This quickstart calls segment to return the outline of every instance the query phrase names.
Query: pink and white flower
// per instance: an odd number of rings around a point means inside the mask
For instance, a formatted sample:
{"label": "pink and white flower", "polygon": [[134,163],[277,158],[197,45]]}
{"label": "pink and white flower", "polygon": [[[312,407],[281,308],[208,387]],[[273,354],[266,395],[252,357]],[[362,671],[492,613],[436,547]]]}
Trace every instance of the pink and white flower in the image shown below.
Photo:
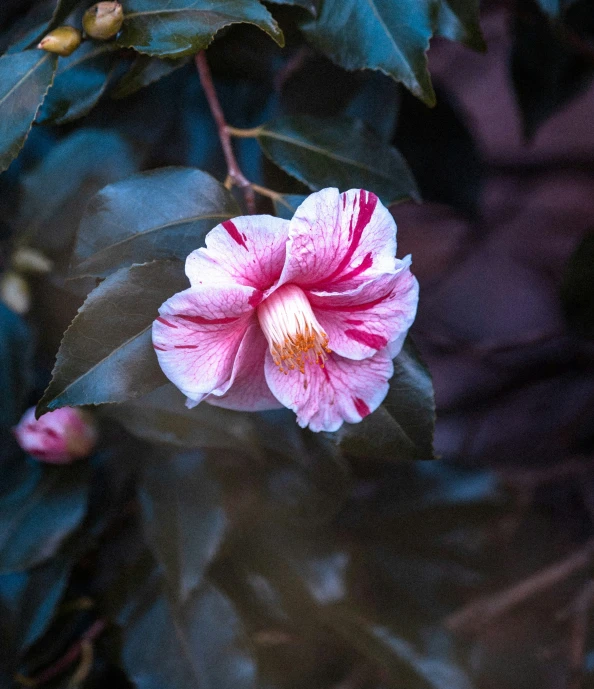
{"label": "pink and white flower", "polygon": [[89,455],[97,442],[97,431],[90,415],[80,409],[69,407],[65,407],[47,413],[38,419],[35,418],[35,407],[30,407],[13,430],[19,444],[25,451],[40,461],[55,464],[66,464]]}
{"label": "pink and white flower", "polygon": [[163,373],[187,396],[190,408],[203,401],[235,410],[264,410],[287,406],[296,412],[298,424],[316,431],[336,431],[344,421],[356,423],[376,409],[385,398],[393,371],[392,358],[397,355],[416,313],[419,285],[410,271],[411,258],[396,259],[396,225],[391,215],[374,194],[356,189],[341,194],[332,187],[309,196],[297,210],[291,222],[266,215],[238,217],[218,225],[206,236],[206,246],[191,253],[186,260],[186,271],[191,287],[164,302],[153,325],[153,342]]}

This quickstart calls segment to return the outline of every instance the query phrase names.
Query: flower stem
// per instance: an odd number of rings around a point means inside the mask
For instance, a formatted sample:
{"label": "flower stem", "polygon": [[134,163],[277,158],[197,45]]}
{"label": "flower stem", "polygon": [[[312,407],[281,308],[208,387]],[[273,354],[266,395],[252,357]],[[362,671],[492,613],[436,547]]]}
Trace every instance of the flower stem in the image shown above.
{"label": "flower stem", "polygon": [[226,129],[228,134],[235,137],[240,138],[255,138],[259,136],[261,132],[261,127],[248,128],[248,129],[237,128],[226,124]]}
{"label": "flower stem", "polygon": [[255,194],[252,186],[241,170],[239,166],[233,150],[229,128],[226,123],[224,114],[214,86],[210,69],[204,50],[195,55],[195,62],[201,83],[214,119],[216,124],[228,171],[228,177],[233,184],[242,190],[248,212],[253,215],[256,211]]}
{"label": "flower stem", "polygon": [[288,210],[293,210],[289,203],[285,200],[283,194],[274,191],[265,187],[252,183],[251,186],[254,191],[259,194],[266,197],[271,199],[285,206]]}

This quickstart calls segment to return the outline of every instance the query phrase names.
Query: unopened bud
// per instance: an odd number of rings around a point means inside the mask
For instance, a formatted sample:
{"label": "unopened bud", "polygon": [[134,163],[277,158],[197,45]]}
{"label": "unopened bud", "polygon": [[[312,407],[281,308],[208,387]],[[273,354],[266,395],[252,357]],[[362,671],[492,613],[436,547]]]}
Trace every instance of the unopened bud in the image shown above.
{"label": "unopened bud", "polygon": [[13,311],[20,314],[24,314],[29,311],[31,304],[31,298],[30,289],[27,280],[17,273],[9,270],[1,279],[0,284],[0,300]]}
{"label": "unopened bud", "polygon": [[85,33],[92,38],[102,40],[106,40],[115,36],[121,28],[124,18],[123,6],[118,2],[112,2],[104,1],[94,5],[85,12],[82,22]]}
{"label": "unopened bud", "polygon": [[19,444],[25,451],[40,461],[56,464],[66,464],[89,455],[95,446],[97,439],[97,432],[91,416],[86,412],[78,408],[66,407],[47,413],[37,420],[35,418],[35,408],[33,407],[26,411],[19,423],[14,429],[14,433]]}
{"label": "unopened bud", "polygon": [[72,54],[80,45],[82,38],[81,32],[76,28],[69,26],[62,26],[53,30],[42,39],[38,45],[37,48],[66,57]]}
{"label": "unopened bud", "polygon": [[38,250],[30,247],[20,247],[13,256],[12,261],[13,267],[18,271],[27,273],[40,274],[48,273],[52,270],[53,264],[51,260]]}

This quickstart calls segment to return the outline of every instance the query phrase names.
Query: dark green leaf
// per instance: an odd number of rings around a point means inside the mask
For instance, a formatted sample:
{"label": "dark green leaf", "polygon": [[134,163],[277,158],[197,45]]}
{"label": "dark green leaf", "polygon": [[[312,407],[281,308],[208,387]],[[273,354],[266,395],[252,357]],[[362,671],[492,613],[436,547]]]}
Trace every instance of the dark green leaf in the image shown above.
{"label": "dark green leaf", "polygon": [[110,94],[112,98],[117,99],[126,97],[151,84],[168,75],[189,63],[189,58],[183,58],[178,60],[168,59],[162,59],[145,55],[138,55],[132,64],[128,72],[121,78],[113,89]]}
{"label": "dark green leaf", "polygon": [[[406,93],[402,97],[394,143],[411,164],[412,171],[417,180],[424,200],[448,204],[470,216],[477,216],[485,174],[485,164],[466,123],[464,112],[452,94],[436,87],[437,105],[432,109],[425,108],[417,99]],[[453,176],[451,170],[457,170]]]}
{"label": "dark green leaf", "polygon": [[581,335],[590,338],[594,338],[594,230],[584,238],[571,257],[566,270],[562,290],[562,298],[566,318],[572,329]]}
{"label": "dark green leaf", "polygon": [[421,360],[409,337],[401,352],[394,361],[394,373],[387,396],[380,408],[360,423],[355,425],[346,424],[336,435],[339,445],[343,451],[364,458],[381,458],[394,460],[411,459],[433,459],[433,436],[435,417],[435,406],[432,383],[430,373]]}
{"label": "dark green leaf", "polygon": [[[586,88],[594,76],[594,65],[590,57],[579,48],[579,41],[589,39],[580,35],[585,22],[578,5],[573,6],[577,13],[567,30],[524,1],[514,18],[514,35],[510,66],[516,98],[522,115],[524,135],[530,139],[545,121]],[[594,17],[591,24],[594,31]]]}
{"label": "dark green leaf", "polygon": [[197,452],[168,454],[158,453],[146,464],[140,489],[145,537],[156,558],[162,565],[169,584],[177,600],[181,603],[202,583],[205,571],[216,555],[225,531],[226,521],[218,485],[207,471],[204,453]]}
{"label": "dark green leaf", "polygon": [[44,102],[37,119],[38,123],[47,124],[62,124],[86,115],[97,103],[107,87],[116,59],[112,44],[95,44],[91,42],[86,42],[69,57],[60,59],[53,86]]}
{"label": "dark green leaf", "polygon": [[111,414],[121,422],[128,431],[150,442],[170,444],[178,447],[193,448],[241,449],[248,452],[253,444],[252,434],[253,428],[251,417],[204,403],[192,409],[185,407],[183,394],[170,383],[136,400],[114,408],[106,408],[106,413]]}
{"label": "dark green leaf", "polygon": [[6,660],[14,662],[22,650],[28,647],[41,637],[49,625],[66,588],[73,562],[68,558],[60,556],[40,566],[26,571],[0,575],[0,635],[3,641],[0,656],[6,655]]}
{"label": "dark green leaf", "polygon": [[49,25],[47,30],[49,31],[63,23],[64,21],[80,2],[80,0],[57,0],[57,2]]}
{"label": "dark green leaf", "polygon": [[541,9],[548,14],[554,17],[558,17],[564,11],[573,4],[580,0],[536,0]]}
{"label": "dark green leaf", "polygon": [[21,192],[22,196],[21,209],[18,222],[33,239],[35,246],[50,254],[57,264],[62,265],[67,262],[77,228],[89,197],[105,185],[129,176],[138,170],[139,157],[137,152],[125,138],[113,130],[81,127],[76,129],[57,143],[43,156],[38,165],[22,175]]}
{"label": "dark green leaf", "polygon": [[33,349],[32,334],[24,320],[19,316],[8,309],[5,305],[0,303],[0,426],[9,427],[17,423],[23,410],[23,404],[31,389],[33,374]]}
{"label": "dark green leaf", "polygon": [[429,40],[433,32],[433,16],[437,11],[436,0],[425,2],[413,0],[324,0],[318,19],[305,21],[301,27],[309,41],[317,48],[343,67],[350,70],[369,68],[379,70],[399,81],[429,105],[434,105],[435,98],[427,68],[426,51],[429,47]]}
{"label": "dark green leaf", "polygon": [[373,191],[387,204],[411,198],[418,199],[419,194],[407,163],[398,151],[384,142],[362,122],[347,117],[325,118],[315,118],[308,116],[294,116],[279,119],[263,125],[257,129],[257,138],[265,154],[282,169],[315,190],[337,185],[343,192],[355,186]]}
{"label": "dark green leaf", "polygon": [[157,261],[151,263],[124,268],[108,278],[88,296],[63,338],[52,375],[52,380],[38,406],[39,414],[59,407],[120,402],[140,396],[164,384],[167,380],[160,369],[151,343],[151,326],[158,313],[159,306],[169,297],[188,286],[181,262]]}
{"label": "dark green leaf", "polygon": [[483,51],[487,48],[481,32],[479,20],[479,0],[442,0],[436,27],[436,34],[443,36],[451,40],[459,41],[476,50]]}
{"label": "dark green leaf", "polygon": [[350,608],[336,607],[325,611],[324,617],[327,623],[365,656],[386,670],[393,682],[398,685],[423,689],[472,689],[471,682],[461,669],[450,663],[434,658],[422,656],[405,640],[394,635],[389,629],[375,624],[359,616]]}
{"label": "dark green leaf", "polygon": [[288,220],[291,220],[296,210],[306,197],[305,195],[298,195],[286,194],[273,201],[275,212],[277,216]]}
{"label": "dark green leaf", "polygon": [[56,56],[42,51],[32,50],[0,57],[0,173],[6,169],[22,148],[38,111],[53,80],[57,62]]}
{"label": "dark green leaf", "polygon": [[83,461],[64,467],[53,467],[18,455],[3,476],[0,497],[0,573],[19,571],[35,566],[54,555],[62,543],[77,527],[85,516],[88,493],[88,463]]}
{"label": "dark green leaf", "polygon": [[243,630],[239,619],[230,601],[217,588],[205,582],[187,601],[184,606],[177,606],[169,602],[163,594],[155,591],[143,601],[142,610],[124,627],[122,655],[123,663],[129,677],[137,689],[256,689],[256,669],[254,661],[242,648]]}
{"label": "dark green leaf", "polygon": [[72,277],[93,276],[105,276],[122,267],[157,259],[170,258],[185,259],[190,252],[204,244],[204,236],[217,224],[241,213],[232,195],[221,184],[205,172],[189,168],[165,168],[140,174],[104,188],[90,202],[80,226],[73,262]]}
{"label": "dark green leaf", "polygon": [[270,14],[258,0],[128,0],[125,4],[125,21],[117,41],[120,46],[133,48],[142,53],[155,56],[183,57],[207,48],[219,30],[234,23],[247,23],[254,24],[267,33],[280,45],[284,44],[283,34]]}
{"label": "dark green leaf", "polygon": [[15,53],[35,46],[48,32],[62,24],[81,0],[42,0],[42,2],[35,3],[23,19],[19,39],[8,49],[7,53]]}
{"label": "dark green leaf", "polygon": [[316,17],[322,0],[267,0],[274,4],[289,5],[294,6],[301,7],[307,10]]}

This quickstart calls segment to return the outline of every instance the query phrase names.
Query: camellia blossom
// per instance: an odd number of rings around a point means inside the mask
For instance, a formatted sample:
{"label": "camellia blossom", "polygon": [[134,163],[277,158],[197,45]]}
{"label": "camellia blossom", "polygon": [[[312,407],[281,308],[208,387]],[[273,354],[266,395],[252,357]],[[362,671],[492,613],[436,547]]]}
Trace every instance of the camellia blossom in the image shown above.
{"label": "camellia blossom", "polygon": [[40,461],[56,464],[66,464],[89,455],[96,444],[97,438],[97,431],[90,415],[76,408],[66,407],[47,413],[38,419],[35,419],[35,408],[32,407],[25,412],[18,425],[14,428],[14,433],[19,444],[25,451]]}
{"label": "camellia blossom", "polygon": [[152,327],[153,342],[163,373],[187,396],[190,408],[203,401],[229,409],[255,411],[287,406],[296,412],[298,424],[316,431],[336,431],[344,421],[356,423],[376,409],[385,398],[393,371],[392,358],[398,354],[416,313],[419,285],[410,271],[411,258],[396,259],[396,225],[392,216],[373,193],[357,189],[342,193],[330,187],[307,197],[289,221],[265,215],[236,217],[217,226],[208,233],[205,246],[187,256],[186,271],[191,287],[164,302]]}

